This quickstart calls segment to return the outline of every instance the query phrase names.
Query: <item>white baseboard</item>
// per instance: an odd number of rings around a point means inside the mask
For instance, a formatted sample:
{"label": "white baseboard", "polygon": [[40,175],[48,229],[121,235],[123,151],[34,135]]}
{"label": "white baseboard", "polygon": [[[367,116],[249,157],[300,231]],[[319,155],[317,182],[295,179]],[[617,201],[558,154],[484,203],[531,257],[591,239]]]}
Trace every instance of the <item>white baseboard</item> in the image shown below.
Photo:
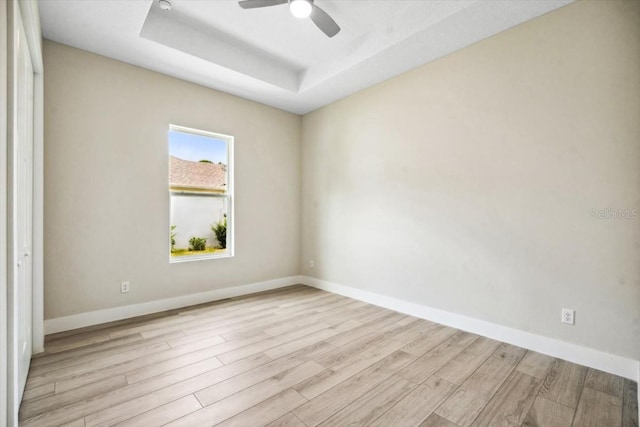
{"label": "white baseboard", "polygon": [[50,334],[99,324],[188,306],[259,292],[294,285],[302,283],[299,275],[276,279],[214,290],[209,291],[142,303],[105,309],[45,320],[44,325],[45,334]]}
{"label": "white baseboard", "polygon": [[163,311],[238,296],[284,287],[302,283],[306,285],[435,322],[525,348],[575,363],[594,368],[636,381],[640,380],[640,362],[635,360],[520,330],[414,303],[307,276],[291,276],[266,281],[213,290],[205,292],[136,304],[105,309],[45,320],[44,325],[45,334],[50,334]]}
{"label": "white baseboard", "polygon": [[579,364],[597,369],[636,381],[640,380],[640,361],[610,354],[593,349],[547,337],[469,317],[402,300],[330,282],[307,276],[301,276],[301,283],[320,289],[421,318],[511,344]]}

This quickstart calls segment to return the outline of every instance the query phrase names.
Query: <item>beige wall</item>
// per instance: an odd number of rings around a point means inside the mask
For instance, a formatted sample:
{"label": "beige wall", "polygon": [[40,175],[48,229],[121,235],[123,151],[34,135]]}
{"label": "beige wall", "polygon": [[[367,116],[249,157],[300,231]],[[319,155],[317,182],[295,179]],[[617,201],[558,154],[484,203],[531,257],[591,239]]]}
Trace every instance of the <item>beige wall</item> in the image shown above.
{"label": "beige wall", "polygon": [[[590,209],[640,209],[640,1],[580,1],[321,109],[303,117],[303,248],[301,266],[303,274],[529,331],[636,359],[640,358],[640,219],[593,219]],[[561,307],[576,309],[576,326],[560,324]],[[308,269],[308,260],[315,259],[315,270]]]}
{"label": "beige wall", "polygon": [[[294,275],[299,274],[300,186],[300,117],[292,114],[52,42],[44,45],[45,79],[45,319]],[[235,258],[173,264],[168,263],[169,196],[167,191],[168,159],[167,134],[169,123],[235,136]],[[131,281],[131,293],[119,294],[119,283],[124,280]]]}

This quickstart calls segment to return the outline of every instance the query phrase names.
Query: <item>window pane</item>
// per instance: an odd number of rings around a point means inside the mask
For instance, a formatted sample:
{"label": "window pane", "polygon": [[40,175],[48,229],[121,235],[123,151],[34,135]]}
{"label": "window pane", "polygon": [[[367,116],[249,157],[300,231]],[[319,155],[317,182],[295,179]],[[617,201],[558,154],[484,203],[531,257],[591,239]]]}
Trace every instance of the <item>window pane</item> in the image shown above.
{"label": "window pane", "polygon": [[170,174],[169,186],[172,191],[210,192],[223,193],[227,190],[227,172],[228,166],[227,141],[201,135],[171,130],[169,134]]}
{"label": "window pane", "polygon": [[176,260],[209,258],[231,255],[231,238],[227,239],[227,230],[231,229],[232,204],[230,182],[230,149],[232,141],[231,137],[172,126],[169,135],[169,172],[171,259]]}

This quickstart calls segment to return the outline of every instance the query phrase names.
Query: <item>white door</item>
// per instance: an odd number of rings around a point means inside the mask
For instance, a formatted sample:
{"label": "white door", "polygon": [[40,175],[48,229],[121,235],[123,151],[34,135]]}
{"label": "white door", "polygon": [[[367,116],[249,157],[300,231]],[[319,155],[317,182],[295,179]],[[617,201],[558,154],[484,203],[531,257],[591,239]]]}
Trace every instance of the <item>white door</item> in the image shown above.
{"label": "white door", "polygon": [[13,147],[14,174],[13,178],[14,240],[15,283],[12,302],[15,306],[13,313],[15,340],[16,349],[14,349],[17,365],[18,394],[16,402],[20,402],[24,389],[29,368],[32,351],[32,263],[31,259],[33,222],[33,80],[33,66],[22,22],[17,22],[15,90]]}

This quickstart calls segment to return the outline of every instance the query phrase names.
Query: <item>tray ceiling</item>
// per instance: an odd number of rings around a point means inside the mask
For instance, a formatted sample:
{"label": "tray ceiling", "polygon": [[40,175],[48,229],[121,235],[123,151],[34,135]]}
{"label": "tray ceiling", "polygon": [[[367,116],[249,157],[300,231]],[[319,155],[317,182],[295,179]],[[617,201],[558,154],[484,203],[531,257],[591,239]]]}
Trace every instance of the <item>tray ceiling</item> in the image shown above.
{"label": "tray ceiling", "polygon": [[66,0],[44,1],[39,2],[43,34],[45,38],[296,113],[303,114],[565,5],[574,0],[467,0],[316,0],[316,4],[332,16],[343,31],[329,39],[308,19],[292,17],[286,5],[247,10],[241,9],[235,0],[172,0],[173,6],[170,11],[161,10],[156,0]]}

